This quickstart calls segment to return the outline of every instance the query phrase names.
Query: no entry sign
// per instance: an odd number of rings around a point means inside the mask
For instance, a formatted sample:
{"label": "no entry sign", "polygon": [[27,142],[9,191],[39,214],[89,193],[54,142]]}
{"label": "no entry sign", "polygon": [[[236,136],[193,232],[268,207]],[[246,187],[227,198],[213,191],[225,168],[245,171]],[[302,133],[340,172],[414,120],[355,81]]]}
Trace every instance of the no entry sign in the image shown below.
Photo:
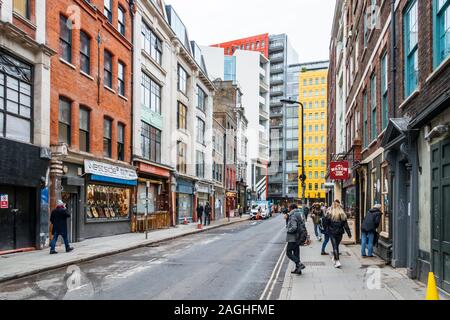
{"label": "no entry sign", "polygon": [[330,165],[330,169],[331,173],[330,176],[331,180],[345,180],[349,179],[349,163],[346,161],[341,161],[339,162],[331,162]]}
{"label": "no entry sign", "polygon": [[8,195],[0,195],[0,209],[8,209],[9,206]]}

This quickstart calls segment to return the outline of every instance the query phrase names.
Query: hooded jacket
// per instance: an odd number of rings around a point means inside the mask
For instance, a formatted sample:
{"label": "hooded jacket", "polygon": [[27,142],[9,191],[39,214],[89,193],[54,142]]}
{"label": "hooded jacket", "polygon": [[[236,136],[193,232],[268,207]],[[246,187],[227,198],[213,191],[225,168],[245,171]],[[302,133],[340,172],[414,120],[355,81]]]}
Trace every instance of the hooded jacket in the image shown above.
{"label": "hooded jacket", "polygon": [[362,231],[368,233],[372,232],[376,232],[380,224],[382,214],[380,210],[374,208],[369,210],[362,224]]}

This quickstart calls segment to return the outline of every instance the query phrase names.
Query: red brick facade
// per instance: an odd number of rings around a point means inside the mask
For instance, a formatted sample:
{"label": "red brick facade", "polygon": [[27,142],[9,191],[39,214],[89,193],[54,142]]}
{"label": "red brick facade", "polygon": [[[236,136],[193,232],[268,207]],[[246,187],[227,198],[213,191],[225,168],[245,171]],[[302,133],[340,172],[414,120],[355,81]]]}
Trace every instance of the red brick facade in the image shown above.
{"label": "red brick facade", "polygon": [[217,47],[224,48],[226,55],[233,55],[236,49],[245,50],[256,51],[261,52],[267,59],[269,56],[269,34],[264,34],[250,37],[236,40],[214,45],[211,47]]}
{"label": "red brick facade", "polygon": [[[90,2],[98,8],[96,9],[85,1],[75,0],[49,0],[46,5],[52,10],[47,10],[47,30],[49,46],[60,53],[60,14],[67,18],[74,17],[67,9],[71,6],[78,6],[80,14],[80,27],[90,38],[90,76],[80,71],[80,28],[72,28],[72,62],[63,61],[60,54],[52,58],[51,86],[51,145],[58,144],[58,125],[59,99],[62,97],[71,100],[71,144],[70,149],[75,152],[79,151],[79,112],[80,106],[90,110],[90,152],[94,157],[103,158],[103,121],[105,117],[113,120],[112,133],[112,159],[117,159],[117,128],[119,123],[125,125],[125,162],[131,162],[130,140],[131,142],[132,111],[131,96],[132,92],[131,83],[132,57],[131,24],[130,8],[126,0],[113,0],[112,14],[113,18],[111,25],[103,13],[103,0],[94,0]],[[108,50],[112,55],[112,90],[106,87],[103,80],[104,72],[104,50]],[[118,60],[125,64],[125,93],[124,98],[118,94]],[[117,29],[118,21],[118,4],[125,10],[126,28],[125,36],[121,35]],[[102,40],[99,46],[97,41],[99,35]]]}

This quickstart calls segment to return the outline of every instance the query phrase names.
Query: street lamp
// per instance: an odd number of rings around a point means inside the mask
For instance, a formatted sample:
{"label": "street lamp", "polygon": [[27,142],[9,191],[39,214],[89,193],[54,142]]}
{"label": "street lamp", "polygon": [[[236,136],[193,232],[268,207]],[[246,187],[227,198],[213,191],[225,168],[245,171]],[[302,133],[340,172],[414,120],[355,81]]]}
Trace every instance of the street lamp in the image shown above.
{"label": "street lamp", "polygon": [[302,150],[301,148],[302,158],[302,166],[301,164],[302,169],[302,173],[300,177],[300,179],[302,183],[302,206],[303,214],[305,214],[305,198],[306,182],[305,184],[306,178],[305,170],[304,153],[304,106],[301,102],[290,99],[283,99],[282,98],[281,103],[285,104],[289,104],[291,105],[296,104],[300,106],[301,108],[302,130],[301,128],[301,142]]}

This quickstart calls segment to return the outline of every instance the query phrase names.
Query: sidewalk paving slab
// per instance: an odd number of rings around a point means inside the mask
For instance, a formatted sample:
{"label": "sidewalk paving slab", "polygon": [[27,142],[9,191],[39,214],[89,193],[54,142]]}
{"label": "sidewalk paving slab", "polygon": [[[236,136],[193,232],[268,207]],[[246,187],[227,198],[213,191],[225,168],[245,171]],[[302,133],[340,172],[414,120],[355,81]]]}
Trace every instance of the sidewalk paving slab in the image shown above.
{"label": "sidewalk paving slab", "polygon": [[54,255],[49,255],[49,249],[4,255],[0,256],[0,283],[3,282],[28,276],[39,273],[64,267],[128,251],[195,234],[249,220],[249,215],[243,215],[243,217],[232,218],[230,222],[226,219],[214,222],[209,226],[197,230],[197,224],[181,225],[174,228],[152,231],[148,233],[148,238],[146,241],[144,233],[132,233],[100,238],[90,239],[77,243],[71,245],[76,249],[69,253],[65,253],[64,247],[57,247],[58,254]]}
{"label": "sidewalk paving slab", "polygon": [[[312,222],[307,223],[308,230],[313,239],[311,244],[306,247],[301,247],[301,260],[307,266],[302,275],[294,275],[289,272],[294,268],[294,264],[290,262],[287,270],[279,299],[284,300],[425,300],[426,294],[426,286],[422,283],[408,278],[403,269],[395,269],[388,265],[381,258],[362,258],[360,245],[341,245],[341,257],[342,269],[337,269],[332,265],[331,256],[320,256],[322,242],[315,240]],[[373,280],[374,271],[380,275],[379,287]],[[331,241],[327,247],[326,251],[331,254],[332,248]],[[448,300],[447,296],[440,295],[442,300]]]}

